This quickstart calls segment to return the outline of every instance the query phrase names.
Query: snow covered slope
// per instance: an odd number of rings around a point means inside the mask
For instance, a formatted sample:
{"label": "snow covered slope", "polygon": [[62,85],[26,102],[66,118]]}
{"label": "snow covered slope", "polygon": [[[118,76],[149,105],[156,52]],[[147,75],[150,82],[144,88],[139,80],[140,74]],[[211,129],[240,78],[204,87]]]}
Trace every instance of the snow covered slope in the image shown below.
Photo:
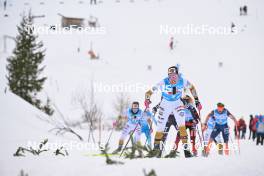
{"label": "snow covered slope", "polygon": [[[186,77],[197,86],[204,107],[203,114],[211,110],[218,101],[223,101],[236,116],[247,116],[251,113],[262,113],[260,100],[264,98],[263,90],[264,86],[259,76],[264,74],[262,67],[263,61],[263,32],[264,26],[263,1],[259,0],[250,1],[234,0],[230,1],[222,0],[179,1],[175,0],[149,1],[136,1],[132,3],[125,1],[118,3],[114,1],[105,1],[96,6],[91,6],[86,2],[81,4],[76,1],[66,1],[63,5],[57,1],[47,0],[44,5],[40,5],[40,1],[32,1],[9,1],[12,6],[7,8],[8,18],[1,16],[0,20],[3,25],[0,34],[15,36],[16,32],[15,26],[20,20],[20,14],[31,9],[34,15],[45,15],[45,18],[38,18],[34,21],[40,26],[60,25],[60,13],[66,16],[81,17],[88,19],[90,15],[97,17],[101,26],[105,28],[106,33],[102,35],[79,35],[75,33],[71,35],[40,35],[47,50],[45,63],[46,67],[45,73],[49,78],[45,86],[45,96],[47,95],[66,112],[74,115],[76,107],[72,106],[72,100],[76,92],[86,92],[91,86],[91,81],[107,84],[135,84],[152,85],[156,83],[166,75],[166,71],[168,66],[180,63],[182,71]],[[183,27],[189,24],[196,26],[204,25],[230,28],[233,21],[238,29],[238,33],[233,35],[211,35],[207,33],[200,35],[189,35],[179,34],[173,35],[177,41],[175,51],[169,51],[168,44],[171,35],[160,34],[160,26],[165,25],[176,27]],[[106,118],[114,115],[112,104],[117,93],[106,92],[97,94],[97,100],[104,110]],[[89,61],[88,51],[92,42],[94,51],[100,54],[100,61]],[[130,93],[130,99],[143,100],[144,90]],[[249,16],[239,16],[239,7],[245,4],[249,7]],[[8,53],[10,54],[14,41],[8,41]],[[152,65],[152,71],[147,71],[147,65]],[[223,68],[218,67],[218,62],[223,62]],[[80,46],[80,54],[76,51]],[[157,95],[156,101],[160,100]]]}
{"label": "snow covered slope", "polygon": [[[131,175],[143,175],[142,169],[150,170],[154,168],[158,176],[175,175],[210,175],[228,175],[239,176],[243,175],[262,176],[264,172],[262,164],[264,151],[262,146],[257,147],[250,141],[242,141],[241,146],[241,154],[231,152],[231,157],[217,156],[215,152],[208,158],[197,157],[199,158],[186,159],[182,157],[175,159],[146,159],[124,160],[125,165],[121,166],[106,166],[103,157],[85,156],[86,152],[91,153],[91,150],[77,150],[77,148],[69,150],[70,156],[66,157],[55,157],[52,152],[44,153],[38,157],[28,154],[27,157],[19,158],[11,156],[16,150],[18,146],[27,146],[28,141],[39,142],[43,139],[48,138],[50,142],[77,142],[72,139],[59,138],[47,132],[52,127],[36,118],[37,115],[45,116],[40,112],[29,105],[13,94],[9,92],[6,94],[1,93],[0,97],[5,103],[4,108],[0,108],[1,119],[0,124],[1,147],[0,154],[0,173],[2,176],[17,175],[22,169],[30,175],[42,176],[46,175],[55,176],[61,175],[66,176],[79,175],[77,176],[92,175],[109,175],[114,176]],[[119,135],[116,131],[112,140],[111,138],[111,148],[115,147]],[[103,132],[103,141],[106,141],[110,132]],[[173,134],[170,134],[169,140],[172,141]],[[94,154],[99,151],[93,151]]]}

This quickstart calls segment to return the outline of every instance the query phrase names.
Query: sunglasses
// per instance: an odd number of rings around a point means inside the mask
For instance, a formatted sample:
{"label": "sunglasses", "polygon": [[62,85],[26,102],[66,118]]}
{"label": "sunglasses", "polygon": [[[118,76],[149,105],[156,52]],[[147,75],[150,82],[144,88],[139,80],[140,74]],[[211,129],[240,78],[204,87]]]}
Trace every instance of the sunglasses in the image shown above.
{"label": "sunglasses", "polygon": [[168,74],[177,74],[177,69],[175,68],[170,68],[169,67]]}

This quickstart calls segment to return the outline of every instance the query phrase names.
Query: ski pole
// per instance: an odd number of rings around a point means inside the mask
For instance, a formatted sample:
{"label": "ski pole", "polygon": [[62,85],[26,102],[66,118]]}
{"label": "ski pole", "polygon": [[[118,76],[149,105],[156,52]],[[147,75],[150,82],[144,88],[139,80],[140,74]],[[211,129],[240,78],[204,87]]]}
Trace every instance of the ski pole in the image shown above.
{"label": "ski pole", "polygon": [[199,140],[202,148],[203,145],[203,141],[202,140],[201,133],[200,135],[198,124],[196,127],[199,138]]}
{"label": "ski pole", "polygon": [[204,136],[202,128],[201,115],[200,109],[199,111],[198,109],[198,113],[200,120],[200,125],[202,136],[202,146],[200,147],[203,147],[203,152],[206,152],[206,148],[204,144]]}
{"label": "ski pole", "polygon": [[110,141],[112,135],[115,128],[114,125],[113,127],[108,138],[106,145],[108,145]]}
{"label": "ski pole", "polygon": [[[232,148],[234,149],[234,143],[230,132],[230,128],[229,127],[230,140],[232,144]],[[235,154],[235,149],[234,152]]]}
{"label": "ski pole", "polygon": [[[240,154],[240,144],[239,137],[237,137],[238,148],[239,156]],[[238,130],[237,125],[235,125],[236,132],[238,135]]]}
{"label": "ski pole", "polygon": [[121,157],[127,146],[131,139],[139,124],[139,122],[138,122],[135,127],[131,134],[130,135],[130,136],[126,144],[119,157]]}

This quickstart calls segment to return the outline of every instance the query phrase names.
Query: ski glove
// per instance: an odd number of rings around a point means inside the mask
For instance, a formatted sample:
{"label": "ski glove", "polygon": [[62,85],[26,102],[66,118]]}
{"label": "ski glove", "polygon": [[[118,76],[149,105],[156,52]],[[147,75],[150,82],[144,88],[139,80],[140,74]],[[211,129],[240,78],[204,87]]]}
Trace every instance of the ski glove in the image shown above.
{"label": "ski glove", "polygon": [[156,106],[152,108],[152,112],[155,113],[157,112],[157,107]]}
{"label": "ski glove", "polygon": [[144,103],[144,104],[146,108],[147,109],[148,109],[150,104],[151,104],[151,101],[148,99],[146,99]]}
{"label": "ski glove", "polygon": [[198,98],[195,98],[195,102],[196,108],[200,111],[202,108],[202,106]]}

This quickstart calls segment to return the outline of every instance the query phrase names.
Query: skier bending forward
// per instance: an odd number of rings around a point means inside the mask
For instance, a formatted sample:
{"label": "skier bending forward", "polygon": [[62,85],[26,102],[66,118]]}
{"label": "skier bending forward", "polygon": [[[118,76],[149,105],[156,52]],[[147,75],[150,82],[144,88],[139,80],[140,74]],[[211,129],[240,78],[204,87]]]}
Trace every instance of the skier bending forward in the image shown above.
{"label": "skier bending forward", "polygon": [[[118,147],[113,153],[114,154],[115,154],[119,153],[122,149],[125,138],[131,133],[134,132],[134,137],[133,141],[136,145],[140,145],[141,127],[141,125],[144,120],[144,118],[147,118],[147,122],[149,123],[150,129],[151,127],[151,113],[146,111],[142,111],[139,107],[139,102],[133,102],[132,105],[132,107],[127,109],[123,116],[127,119],[127,122],[125,126],[122,131],[121,136],[119,140]],[[149,130],[152,131],[152,129]]]}
{"label": "skier bending forward", "polygon": [[[211,144],[220,133],[222,133],[223,138],[225,146],[224,150],[226,155],[229,155],[228,140],[229,142],[229,130],[228,121],[228,117],[232,119],[234,122],[236,127],[237,125],[237,121],[235,117],[226,109],[223,103],[218,103],[217,105],[217,109],[212,111],[211,113],[207,115],[204,125],[206,125],[211,117],[213,117],[215,121],[215,125],[210,137],[208,144],[206,147],[205,156],[208,156],[211,146]],[[223,149],[220,147],[218,146],[221,151]]]}
{"label": "skier bending forward", "polygon": [[191,155],[188,148],[187,141],[187,134],[185,124],[184,106],[181,100],[182,95],[185,90],[189,89],[191,93],[195,100],[196,106],[200,111],[202,107],[199,101],[195,86],[181,76],[178,71],[178,67],[173,66],[168,68],[168,76],[161,81],[150,90],[146,92],[145,97],[145,102],[146,108],[151,103],[150,98],[153,93],[159,90],[162,92],[162,100],[160,104],[157,128],[154,141],[154,148],[149,155],[153,157],[159,157],[161,152],[160,147],[160,142],[163,137],[163,133],[169,116],[172,111],[179,128],[180,135],[182,142],[185,147],[184,154],[185,152],[185,157],[190,157]]}

